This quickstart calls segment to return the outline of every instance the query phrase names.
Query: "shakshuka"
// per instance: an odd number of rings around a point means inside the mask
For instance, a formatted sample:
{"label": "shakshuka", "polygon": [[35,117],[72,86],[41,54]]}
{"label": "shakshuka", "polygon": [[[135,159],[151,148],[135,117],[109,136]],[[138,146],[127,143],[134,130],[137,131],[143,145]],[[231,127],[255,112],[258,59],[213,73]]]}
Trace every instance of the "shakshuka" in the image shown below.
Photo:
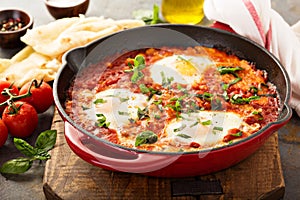
{"label": "shakshuka", "polygon": [[118,56],[117,58],[86,67],[79,74],[73,81],[68,91],[68,97],[65,103],[65,110],[72,120],[91,133],[105,140],[122,146],[141,150],[167,152],[189,152],[218,147],[233,143],[258,131],[267,124],[278,119],[280,100],[275,85],[269,82],[267,72],[258,68],[255,64],[215,48],[196,46],[198,47],[178,48],[170,47],[141,49],[127,52]]}

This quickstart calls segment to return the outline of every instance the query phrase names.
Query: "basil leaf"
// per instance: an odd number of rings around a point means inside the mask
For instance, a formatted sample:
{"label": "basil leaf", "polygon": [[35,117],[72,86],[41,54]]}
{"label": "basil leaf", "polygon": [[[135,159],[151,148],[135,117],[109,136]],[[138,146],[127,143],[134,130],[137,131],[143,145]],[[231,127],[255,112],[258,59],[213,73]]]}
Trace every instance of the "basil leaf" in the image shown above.
{"label": "basil leaf", "polygon": [[22,139],[18,138],[14,138],[14,144],[19,151],[23,154],[29,157],[32,157],[37,154],[37,149],[32,146],[28,143]]}
{"label": "basil leaf", "polygon": [[142,78],[143,78],[144,74],[140,71],[146,67],[145,64],[145,59],[142,55],[138,55],[137,55],[134,60],[133,58],[134,66],[132,66],[129,62],[128,65],[133,68],[129,70],[125,70],[125,72],[133,72],[133,75],[131,77],[131,82],[134,83],[135,83]]}
{"label": "basil leaf", "polygon": [[56,142],[57,134],[57,130],[48,130],[41,133],[40,134],[37,139],[35,145],[36,148],[46,151],[48,151],[53,148]]}
{"label": "basil leaf", "polygon": [[43,150],[39,150],[37,154],[37,155],[34,156],[35,159],[42,160],[47,160],[51,158],[51,156],[48,152]]}
{"label": "basil leaf", "polygon": [[144,144],[151,144],[155,143],[158,139],[158,136],[153,132],[148,130],[146,131],[145,131],[139,134],[136,138],[135,145],[136,147],[141,145]]}
{"label": "basil leaf", "polygon": [[13,159],[6,162],[1,166],[0,171],[1,173],[10,174],[18,174],[23,173],[30,169],[32,165],[33,161],[31,159],[27,158],[16,158],[18,159]]}
{"label": "basil leaf", "polygon": [[139,69],[134,69],[134,72],[131,78],[131,80],[134,84],[135,83],[139,80],[143,78],[144,74],[140,71],[137,70]]}
{"label": "basil leaf", "polygon": [[138,55],[135,57],[135,61],[137,61],[137,64],[134,65],[137,67],[141,65],[144,65],[145,63],[145,59],[142,55]]}

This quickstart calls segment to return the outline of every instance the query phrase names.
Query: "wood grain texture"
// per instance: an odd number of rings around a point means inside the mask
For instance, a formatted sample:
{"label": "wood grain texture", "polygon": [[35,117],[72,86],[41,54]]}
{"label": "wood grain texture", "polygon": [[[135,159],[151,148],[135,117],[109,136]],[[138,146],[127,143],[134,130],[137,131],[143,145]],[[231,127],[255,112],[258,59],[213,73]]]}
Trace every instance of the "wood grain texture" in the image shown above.
{"label": "wood grain texture", "polygon": [[[94,166],[84,161],[72,152],[64,139],[63,122],[56,110],[51,128],[58,130],[58,136],[56,146],[51,152],[52,157],[46,164],[43,182],[43,187],[44,193],[47,199],[61,199],[65,200],[82,199],[87,199],[91,200],[98,199],[169,199],[177,200],[198,199],[280,199],[284,194],[285,187],[278,148],[278,138],[277,133],[272,135],[262,147],[254,154],[237,165],[219,172],[203,176],[184,178],[163,178],[149,177],[141,175],[108,171]],[[188,184],[196,180],[205,181],[218,181],[222,188],[222,194],[206,195],[190,195],[176,196],[172,195],[172,184],[179,181]]]}

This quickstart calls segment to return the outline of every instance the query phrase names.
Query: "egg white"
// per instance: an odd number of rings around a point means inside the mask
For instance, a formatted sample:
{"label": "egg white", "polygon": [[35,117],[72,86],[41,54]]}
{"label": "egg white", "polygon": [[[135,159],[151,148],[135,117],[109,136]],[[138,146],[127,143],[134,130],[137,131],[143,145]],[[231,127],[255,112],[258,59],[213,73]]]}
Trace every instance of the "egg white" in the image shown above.
{"label": "egg white", "polygon": [[166,127],[165,132],[167,133],[169,141],[173,144],[177,146],[186,145],[190,145],[192,141],[199,144],[203,147],[213,146],[221,143],[223,139],[227,134],[229,129],[235,128],[239,128],[242,123],[242,118],[238,115],[234,113],[229,112],[209,111],[201,111],[201,112],[189,114],[182,114],[182,118],[177,119],[173,119]]}
{"label": "egg white", "polygon": [[106,118],[106,122],[109,122],[109,128],[117,130],[117,132],[125,125],[131,124],[129,120],[138,120],[138,108],[143,109],[147,106],[147,97],[146,95],[134,93],[127,89],[110,89],[96,93],[94,101],[98,99],[102,99],[104,101],[101,103],[93,103],[91,110],[89,115],[93,115],[95,122],[97,119],[95,114],[103,114]]}
{"label": "egg white", "polygon": [[158,84],[162,84],[164,77],[167,79],[172,78],[174,82],[181,84],[192,84],[195,80],[199,80],[202,74],[206,67],[214,63],[208,57],[202,56],[177,55],[173,55],[168,57],[167,57],[155,62],[150,67],[151,78],[152,78],[154,82]]}

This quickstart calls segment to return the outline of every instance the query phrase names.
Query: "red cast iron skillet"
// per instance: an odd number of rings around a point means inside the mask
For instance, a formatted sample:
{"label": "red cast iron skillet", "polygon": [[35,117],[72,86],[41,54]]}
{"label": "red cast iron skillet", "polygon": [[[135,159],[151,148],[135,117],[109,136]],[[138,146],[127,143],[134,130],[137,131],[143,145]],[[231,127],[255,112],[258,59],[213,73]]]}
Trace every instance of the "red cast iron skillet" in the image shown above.
{"label": "red cast iron skillet", "polygon": [[[84,160],[94,165],[108,170],[142,174],[151,176],[168,177],[183,177],[201,175],[218,171],[227,168],[236,164],[255,152],[265,142],[268,137],[288,122],[292,115],[292,111],[288,104],[291,93],[291,88],[288,75],[284,68],[276,58],[264,48],[260,46],[248,39],[235,34],[212,28],[190,25],[174,25],[167,24],[163,25],[157,25],[140,27],[119,32],[93,42],[86,46],[69,51],[63,58],[65,63],[58,73],[53,85],[54,89],[54,93],[55,103],[60,114],[65,122],[65,134],[66,140],[71,149],[80,157]],[[67,97],[67,91],[72,81],[79,74],[81,70],[93,64],[97,64],[105,59],[109,58],[113,60],[115,55],[129,51],[149,47],[160,47],[164,46],[179,47],[197,46],[199,45],[218,48],[236,55],[241,58],[255,63],[259,69],[267,70],[270,81],[276,85],[281,99],[280,105],[281,109],[279,119],[275,122],[268,125],[256,133],[238,142],[214,149],[206,150],[202,150],[195,152],[178,152],[174,153],[141,151],[120,146],[99,138],[85,130],[73,121],[66,113],[64,109],[64,104]]]}

